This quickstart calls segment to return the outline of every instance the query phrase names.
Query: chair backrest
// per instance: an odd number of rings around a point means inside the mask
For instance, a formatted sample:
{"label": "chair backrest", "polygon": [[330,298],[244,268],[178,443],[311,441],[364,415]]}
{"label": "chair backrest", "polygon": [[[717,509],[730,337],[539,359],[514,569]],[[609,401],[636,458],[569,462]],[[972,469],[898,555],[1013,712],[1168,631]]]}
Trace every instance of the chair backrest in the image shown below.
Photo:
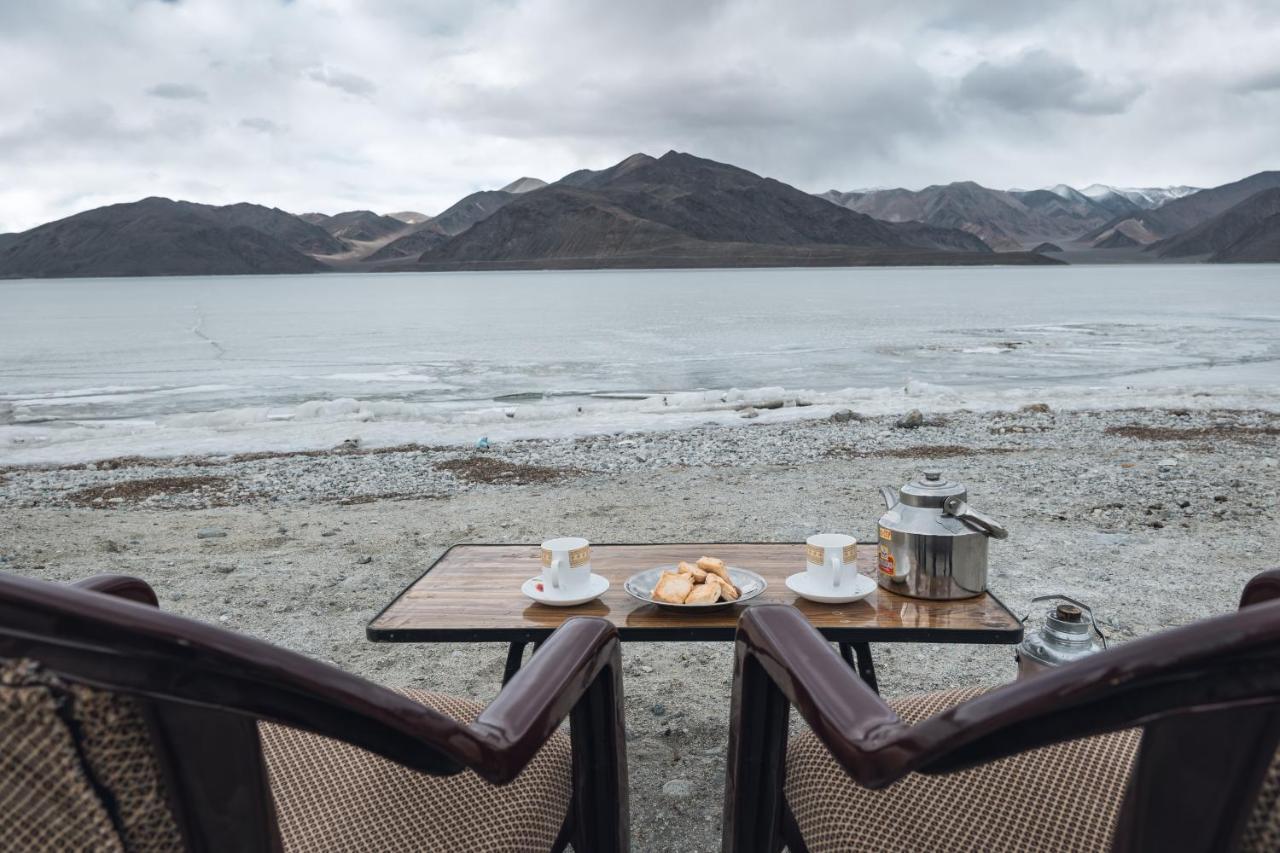
{"label": "chair backrest", "polygon": [[[257,727],[260,718],[341,739],[427,773],[451,774],[463,767],[449,740],[462,726],[404,697],[329,666],[253,639],[168,613],[132,600],[0,573],[0,838],[17,849],[216,850],[263,851],[281,848]],[[424,730],[434,743],[439,732],[439,750],[423,744]],[[453,737],[458,750],[467,749],[466,737]]]}

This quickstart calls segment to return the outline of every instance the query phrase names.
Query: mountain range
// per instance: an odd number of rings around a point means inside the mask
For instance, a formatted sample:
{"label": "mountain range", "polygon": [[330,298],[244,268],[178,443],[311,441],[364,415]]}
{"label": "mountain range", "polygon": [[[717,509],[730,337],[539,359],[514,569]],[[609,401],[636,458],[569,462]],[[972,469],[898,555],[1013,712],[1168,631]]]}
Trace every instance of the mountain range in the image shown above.
{"label": "mountain range", "polygon": [[998,190],[967,181],[916,189],[882,188],[815,195],[731,165],[673,151],[657,158],[638,153],[606,169],[575,171],[552,183],[525,176],[499,189],[474,192],[433,217],[409,210],[384,215],[368,210],[296,214],[250,203],[216,206],[154,197],[90,210],[16,234],[0,234],[0,277],[179,275],[319,272],[330,269],[396,270],[908,264],[1040,264],[1110,257],[1134,261],[1194,259],[1224,262],[1280,260],[1280,172],[1265,172],[1219,187],[1120,188],[1095,184],[1078,190],[1063,184],[1032,190]]}

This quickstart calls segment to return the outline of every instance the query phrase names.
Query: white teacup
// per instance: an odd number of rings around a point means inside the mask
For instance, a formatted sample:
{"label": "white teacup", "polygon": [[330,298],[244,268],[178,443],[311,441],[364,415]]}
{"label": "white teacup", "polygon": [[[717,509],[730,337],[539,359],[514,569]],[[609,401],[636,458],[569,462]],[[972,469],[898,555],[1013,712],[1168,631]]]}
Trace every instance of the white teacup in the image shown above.
{"label": "white teacup", "polygon": [[850,586],[854,581],[856,574],[857,542],[856,538],[848,535],[827,533],[810,536],[806,541],[807,572],[818,587],[834,590]]}
{"label": "white teacup", "polygon": [[564,594],[576,593],[586,589],[591,573],[589,542],[583,537],[562,537],[544,541],[541,545],[541,558],[544,569],[544,580],[548,588]]}

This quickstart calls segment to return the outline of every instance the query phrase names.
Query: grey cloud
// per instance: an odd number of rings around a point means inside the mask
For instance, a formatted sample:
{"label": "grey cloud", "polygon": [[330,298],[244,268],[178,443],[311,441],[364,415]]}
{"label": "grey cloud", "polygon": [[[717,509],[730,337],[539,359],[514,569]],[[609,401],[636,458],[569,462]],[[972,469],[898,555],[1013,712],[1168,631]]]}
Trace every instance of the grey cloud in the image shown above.
{"label": "grey cloud", "polygon": [[164,99],[208,101],[208,93],[203,88],[193,85],[174,83],[161,83],[147,89],[146,94],[155,97]]}
{"label": "grey cloud", "polygon": [[322,65],[307,70],[306,75],[310,80],[315,81],[358,97],[370,97],[377,89],[376,85],[366,78],[356,74],[332,68],[326,65]]}
{"label": "grey cloud", "polygon": [[1280,90],[1280,69],[1277,69],[1248,76],[1234,87],[1236,92],[1245,93],[1266,92]]}
{"label": "grey cloud", "polygon": [[982,62],[963,77],[959,89],[961,95],[970,99],[987,102],[1012,112],[1034,112],[1046,110],[1061,110],[1085,114],[1111,114],[1123,112],[1141,92],[1141,86],[1112,84],[1091,77],[1075,64],[1042,48],[1025,52],[1010,60],[998,63]]}
{"label": "grey cloud", "polygon": [[270,135],[274,135],[282,132],[284,128],[274,121],[263,117],[245,117],[238,122],[239,126],[253,131]]}

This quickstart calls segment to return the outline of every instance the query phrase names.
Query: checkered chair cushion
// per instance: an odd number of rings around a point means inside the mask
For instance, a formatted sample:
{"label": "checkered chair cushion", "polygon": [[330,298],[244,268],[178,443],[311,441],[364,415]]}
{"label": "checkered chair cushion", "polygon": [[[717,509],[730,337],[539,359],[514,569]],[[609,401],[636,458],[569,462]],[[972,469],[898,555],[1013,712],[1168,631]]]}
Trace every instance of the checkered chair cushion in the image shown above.
{"label": "checkered chair cushion", "polygon": [[[261,723],[259,729],[285,850],[292,851],[342,851],[463,850],[475,853],[550,850],[567,816],[571,789],[571,750],[568,735],[557,731],[515,781],[502,787],[490,784],[470,770],[448,777],[435,777],[414,771],[350,745],[283,726]],[[483,708],[483,704],[417,690],[401,690],[407,696],[446,715],[467,723],[474,721]]]}
{"label": "checkered chair cushion", "polygon": [[[809,851],[865,851],[915,853],[926,851],[1096,851],[1108,849],[1142,732],[1137,729],[1048,746],[948,775],[911,774],[881,791],[863,788],[850,779],[815,736],[807,732],[790,740],[786,768],[785,797]],[[969,688],[916,696],[889,702],[903,720],[914,724],[982,693],[983,688]]]}
{"label": "checkered chair cushion", "polygon": [[181,834],[165,797],[161,774],[138,703],[129,696],[64,682],[32,661],[0,659],[0,844],[4,849],[30,851],[92,850],[97,851],[181,851]]}

